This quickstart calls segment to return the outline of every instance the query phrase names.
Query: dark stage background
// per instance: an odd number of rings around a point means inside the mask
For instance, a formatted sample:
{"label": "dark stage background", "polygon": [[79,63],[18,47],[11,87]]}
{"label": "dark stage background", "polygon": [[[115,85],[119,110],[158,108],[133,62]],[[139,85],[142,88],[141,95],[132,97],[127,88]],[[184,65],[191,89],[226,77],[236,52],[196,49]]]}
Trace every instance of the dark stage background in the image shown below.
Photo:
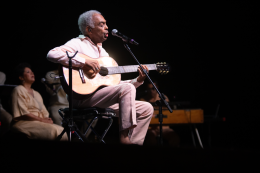
{"label": "dark stage background", "polygon": [[[78,36],[79,32],[77,22],[79,15],[85,11],[95,9],[104,14],[110,33],[113,28],[139,42],[140,46],[131,46],[132,50],[141,63],[168,62],[171,66],[171,72],[164,76],[151,71],[151,76],[159,81],[161,92],[165,93],[171,101],[191,101],[191,108],[203,108],[206,114],[214,114],[217,104],[221,104],[219,115],[226,118],[226,122],[215,124],[213,131],[213,144],[217,147],[255,147],[259,145],[258,138],[258,131],[260,95],[259,74],[259,7],[257,3],[238,1],[233,1],[217,3],[180,3],[164,1],[157,1],[146,3],[127,1],[109,1],[101,2],[73,1],[68,4],[64,2],[56,3],[51,2],[10,3],[3,8],[9,9],[2,14],[2,46],[0,68],[7,76],[6,84],[15,84],[15,78],[13,74],[14,67],[21,62],[29,62],[37,78],[33,88],[41,93],[48,107],[48,96],[43,85],[40,80],[48,71],[56,69],[57,65],[47,61],[46,56],[49,50],[57,46],[64,44],[69,40]],[[103,46],[111,56],[121,65],[130,65],[136,63],[125,49],[121,40],[110,34],[108,40],[104,42]],[[202,134],[202,140],[206,141],[206,128],[202,125],[198,127]],[[123,80],[136,77],[137,73],[121,75]],[[138,94],[144,90],[143,86],[137,89]]]}

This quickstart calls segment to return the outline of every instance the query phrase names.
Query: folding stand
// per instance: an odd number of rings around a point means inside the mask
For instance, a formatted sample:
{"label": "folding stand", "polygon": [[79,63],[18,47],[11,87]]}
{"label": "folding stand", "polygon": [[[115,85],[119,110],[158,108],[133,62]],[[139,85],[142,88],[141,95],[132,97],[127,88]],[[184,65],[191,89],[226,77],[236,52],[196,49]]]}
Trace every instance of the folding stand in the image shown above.
{"label": "folding stand", "polygon": [[64,129],[60,135],[56,138],[56,140],[60,140],[65,132],[67,132],[69,142],[70,140],[71,142],[71,134],[75,132],[75,133],[79,138],[80,139],[85,142],[87,141],[87,139],[80,131],[73,120],[73,108],[72,99],[73,95],[72,86],[72,64],[71,59],[75,57],[78,52],[78,51],[71,57],[69,56],[67,50],[66,53],[69,59],[69,116],[68,121],[64,121],[63,123]]}

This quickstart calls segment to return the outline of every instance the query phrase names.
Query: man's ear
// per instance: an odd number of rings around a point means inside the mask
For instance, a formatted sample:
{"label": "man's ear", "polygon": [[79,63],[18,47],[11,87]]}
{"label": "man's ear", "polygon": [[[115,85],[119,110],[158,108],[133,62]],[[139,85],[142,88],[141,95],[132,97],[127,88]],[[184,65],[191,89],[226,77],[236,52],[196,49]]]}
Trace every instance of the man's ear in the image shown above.
{"label": "man's ear", "polygon": [[89,26],[87,26],[86,29],[87,33],[90,33],[92,30],[93,29]]}

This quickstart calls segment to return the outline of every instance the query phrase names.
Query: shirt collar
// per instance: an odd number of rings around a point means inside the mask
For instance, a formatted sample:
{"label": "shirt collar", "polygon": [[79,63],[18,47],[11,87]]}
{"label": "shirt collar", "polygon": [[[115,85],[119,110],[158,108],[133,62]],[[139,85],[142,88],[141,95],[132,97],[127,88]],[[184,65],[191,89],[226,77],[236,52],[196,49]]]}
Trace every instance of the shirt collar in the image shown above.
{"label": "shirt collar", "polygon": [[[92,44],[96,46],[89,37],[87,37],[83,35],[79,35],[78,37],[82,42],[85,38],[87,40]],[[98,47],[102,47],[102,43],[98,43],[97,45]]]}

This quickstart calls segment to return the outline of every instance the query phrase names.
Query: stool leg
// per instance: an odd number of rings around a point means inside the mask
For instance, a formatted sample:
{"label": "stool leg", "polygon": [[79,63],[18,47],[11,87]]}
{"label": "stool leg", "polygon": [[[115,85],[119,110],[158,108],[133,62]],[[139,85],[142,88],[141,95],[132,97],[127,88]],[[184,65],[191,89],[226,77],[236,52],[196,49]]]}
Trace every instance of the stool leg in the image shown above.
{"label": "stool leg", "polygon": [[84,135],[86,135],[86,134],[90,128],[93,132],[92,126],[93,122],[99,117],[95,117],[91,120],[90,124],[87,120],[86,122],[88,125],[88,127],[85,132]]}
{"label": "stool leg", "polygon": [[99,138],[99,141],[104,143],[105,144],[106,144],[104,140],[103,139],[108,131],[108,130],[111,126],[113,122],[113,119],[111,117],[107,117],[110,119],[109,122],[108,126],[107,127],[103,133],[101,137],[97,132],[96,132],[92,126],[92,124],[97,117],[96,117],[90,122],[92,123],[90,123],[86,121],[86,122],[88,125],[88,127],[85,133],[85,135],[90,128],[94,134]]}
{"label": "stool leg", "polygon": [[74,131],[75,133],[79,138],[82,142],[87,142],[88,140],[85,136],[85,135],[81,133],[81,132],[76,125],[74,121],[74,129],[75,127]]}
{"label": "stool leg", "polygon": [[200,136],[198,130],[194,124],[194,127],[198,140],[200,144],[201,148],[203,148],[202,142],[200,138]]}
{"label": "stool leg", "polygon": [[99,134],[95,131],[93,127],[90,127],[90,128],[95,135],[99,138],[99,141],[105,143],[103,144],[107,144],[105,142]]}
{"label": "stool leg", "polygon": [[88,131],[90,128],[94,134],[99,138],[99,141],[104,143],[105,145],[105,142],[100,135],[96,132],[92,126],[92,125],[94,121],[95,120],[99,117],[95,117],[91,120],[90,124],[87,120],[86,122],[88,125],[87,131],[86,129],[84,136]]}
{"label": "stool leg", "polygon": [[101,138],[103,140],[104,137],[108,131],[113,122],[113,119],[110,117],[109,125],[108,125],[103,134]]}

